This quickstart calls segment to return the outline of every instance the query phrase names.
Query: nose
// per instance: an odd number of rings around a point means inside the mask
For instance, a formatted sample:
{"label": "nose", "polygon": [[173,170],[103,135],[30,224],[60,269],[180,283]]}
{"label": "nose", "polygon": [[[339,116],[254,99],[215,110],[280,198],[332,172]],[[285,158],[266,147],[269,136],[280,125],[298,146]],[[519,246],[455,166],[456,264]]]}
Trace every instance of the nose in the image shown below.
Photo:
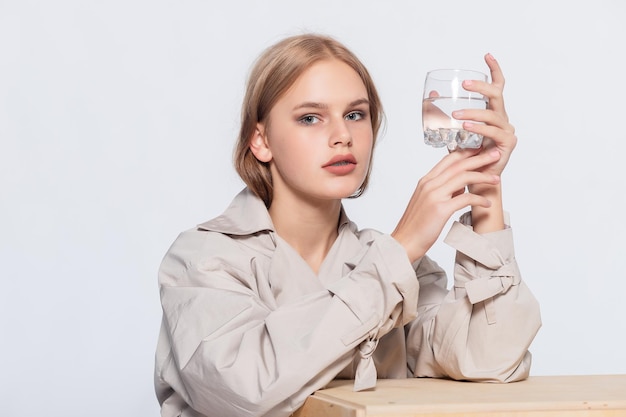
{"label": "nose", "polygon": [[330,145],[334,147],[335,146],[352,146],[352,136],[349,128],[346,123],[344,119],[334,124],[330,137]]}

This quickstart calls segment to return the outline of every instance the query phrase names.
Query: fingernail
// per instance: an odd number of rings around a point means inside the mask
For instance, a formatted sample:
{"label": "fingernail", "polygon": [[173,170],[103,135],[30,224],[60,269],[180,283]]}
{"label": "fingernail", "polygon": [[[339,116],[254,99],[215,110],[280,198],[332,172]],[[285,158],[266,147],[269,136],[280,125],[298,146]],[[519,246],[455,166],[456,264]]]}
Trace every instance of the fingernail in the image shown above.
{"label": "fingernail", "polygon": [[498,157],[500,156],[500,152],[498,150],[494,150],[490,152],[490,155],[493,157]]}
{"label": "fingernail", "polygon": [[487,53],[487,58],[493,61],[495,61],[495,60],[494,56],[490,53]]}
{"label": "fingernail", "polygon": [[459,119],[457,118],[462,118],[463,114],[464,114],[463,110],[456,110],[458,111],[453,111],[452,114],[453,117]]}
{"label": "fingernail", "polygon": [[462,86],[468,86],[468,87],[472,85],[473,84],[473,80],[464,80],[462,84],[464,85]]}

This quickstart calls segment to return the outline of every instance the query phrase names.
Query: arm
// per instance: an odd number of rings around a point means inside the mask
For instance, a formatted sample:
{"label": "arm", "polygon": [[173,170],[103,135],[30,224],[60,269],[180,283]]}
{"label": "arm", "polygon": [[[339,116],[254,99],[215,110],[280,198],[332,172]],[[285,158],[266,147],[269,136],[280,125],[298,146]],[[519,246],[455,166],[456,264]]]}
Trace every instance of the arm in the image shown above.
{"label": "arm", "polygon": [[[466,81],[464,85],[465,89],[478,92],[488,98],[488,105],[487,110],[478,111],[470,110],[455,112],[453,117],[479,121],[484,123],[463,122],[465,129],[484,136],[484,140],[481,153],[497,152],[501,155],[497,161],[480,168],[479,172],[497,176],[501,176],[517,143],[514,126],[510,123],[505,108],[503,96],[505,80],[499,64],[491,54],[487,54],[484,59],[490,69],[492,82]],[[472,216],[473,230],[479,233],[488,233],[504,229],[505,224],[502,200],[502,192],[501,183],[495,184],[470,184],[468,188],[470,193],[482,196],[491,202],[490,206],[472,206]]]}
{"label": "arm", "polygon": [[[157,389],[160,401],[187,404],[201,413],[209,415],[288,415],[302,404],[308,395],[325,385],[353,359],[359,345],[372,335],[405,323],[414,318],[418,284],[402,247],[387,236],[381,236],[365,247],[361,258],[346,275],[325,289],[310,291],[292,302],[277,305],[263,277],[263,267],[255,256],[240,263],[237,267],[224,256],[200,259],[198,254],[190,254],[190,248],[203,246],[201,253],[223,253],[227,242],[214,242],[209,249],[201,233],[194,232],[184,236],[175,243],[164,260],[160,272],[161,296],[164,318],[157,362]],[[285,262],[271,271],[285,274],[284,279],[297,272],[289,268],[289,260],[278,250],[272,257],[272,262]],[[240,267],[251,263],[252,267],[247,271]]]}
{"label": "arm", "polygon": [[445,156],[419,183],[406,211],[393,234],[404,247],[412,261],[424,255],[439,235],[444,224],[452,213],[470,205],[472,228],[456,223],[446,241],[457,250],[454,289],[447,294],[429,281],[421,283],[429,275],[426,270],[421,273],[419,318],[408,329],[408,348],[413,352],[408,364],[416,376],[446,376],[457,379],[497,381],[510,381],[526,378],[530,364],[530,355],[527,350],[540,324],[538,304],[521,280],[514,256],[511,230],[505,227],[500,177],[517,142],[514,132],[504,108],[503,94],[504,79],[498,63],[491,55],[486,55],[485,60],[491,71],[492,83],[477,81],[464,82],[464,89],[479,92],[489,98],[489,107],[485,110],[465,110],[454,112],[453,116],[459,119],[477,121],[482,123],[464,122],[464,128],[484,136],[483,146],[476,151],[458,150]]}
{"label": "arm", "polygon": [[491,71],[492,83],[466,80],[463,85],[466,90],[478,92],[488,98],[488,108],[484,110],[468,109],[453,112],[453,118],[483,122],[479,123],[464,121],[462,126],[467,130],[484,136],[483,146],[477,150],[457,150],[447,155],[420,180],[401,219],[391,235],[405,247],[410,260],[414,261],[425,255],[439,236],[448,219],[458,210],[471,206],[474,230],[478,233],[486,233],[502,230],[504,226],[504,218],[500,177],[517,143],[514,127],[510,123],[505,109],[503,96],[504,78],[498,63],[489,53],[484,58]]}
{"label": "arm", "polygon": [[[426,283],[420,287],[419,318],[407,327],[407,343],[409,354],[409,367],[415,376],[446,377],[461,380],[508,382],[525,379],[529,373],[531,358],[528,348],[541,324],[539,305],[521,278],[514,255],[512,233],[510,228],[501,231],[480,235],[470,229],[469,216],[465,215],[462,220],[467,224],[455,223],[445,241],[457,249],[454,288],[447,294],[438,286]],[[421,271],[421,276],[430,277],[431,271]]]}

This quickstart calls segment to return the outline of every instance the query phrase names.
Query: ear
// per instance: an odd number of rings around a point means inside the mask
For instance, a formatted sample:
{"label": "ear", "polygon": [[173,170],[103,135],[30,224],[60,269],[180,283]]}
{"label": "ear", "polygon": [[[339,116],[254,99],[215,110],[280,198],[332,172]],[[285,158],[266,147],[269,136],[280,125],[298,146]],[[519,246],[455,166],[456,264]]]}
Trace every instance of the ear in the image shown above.
{"label": "ear", "polygon": [[249,143],[249,147],[251,151],[258,160],[266,163],[272,161],[272,155],[267,139],[265,132],[264,126],[260,123],[258,123]]}

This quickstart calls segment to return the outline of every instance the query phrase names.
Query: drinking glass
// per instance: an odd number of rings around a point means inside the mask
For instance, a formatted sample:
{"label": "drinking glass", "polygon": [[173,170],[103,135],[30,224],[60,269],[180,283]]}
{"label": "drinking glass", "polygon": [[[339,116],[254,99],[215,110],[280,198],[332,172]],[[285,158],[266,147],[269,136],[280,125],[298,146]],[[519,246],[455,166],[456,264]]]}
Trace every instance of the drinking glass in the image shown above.
{"label": "drinking glass", "polygon": [[465,90],[462,86],[462,82],[469,79],[487,81],[487,75],[479,71],[455,69],[436,69],[428,72],[425,79],[422,107],[422,120],[425,143],[437,148],[446,146],[451,151],[457,148],[477,148],[481,146],[483,139],[482,135],[466,131],[462,127],[463,120],[454,119],[451,115],[453,111],[464,109],[485,109],[487,105],[487,98],[478,93]]}

